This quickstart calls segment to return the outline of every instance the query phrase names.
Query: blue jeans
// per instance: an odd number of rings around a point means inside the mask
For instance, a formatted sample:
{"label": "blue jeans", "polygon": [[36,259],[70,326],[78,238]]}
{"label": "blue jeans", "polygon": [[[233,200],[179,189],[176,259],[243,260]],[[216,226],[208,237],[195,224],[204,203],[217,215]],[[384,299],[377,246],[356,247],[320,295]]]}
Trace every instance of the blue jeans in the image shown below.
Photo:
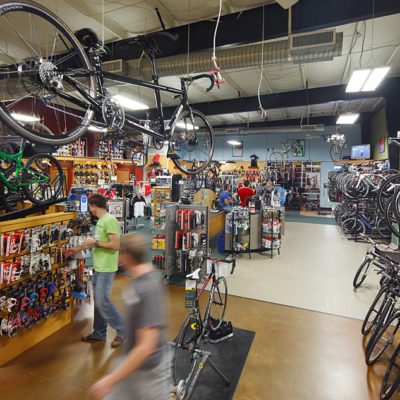
{"label": "blue jeans", "polygon": [[107,330],[107,324],[117,331],[117,335],[123,336],[124,324],[124,320],[117,310],[113,303],[109,299],[114,278],[116,273],[114,272],[100,272],[94,271],[93,281],[94,301],[94,316],[93,331],[92,335],[99,340],[103,340],[106,338]]}

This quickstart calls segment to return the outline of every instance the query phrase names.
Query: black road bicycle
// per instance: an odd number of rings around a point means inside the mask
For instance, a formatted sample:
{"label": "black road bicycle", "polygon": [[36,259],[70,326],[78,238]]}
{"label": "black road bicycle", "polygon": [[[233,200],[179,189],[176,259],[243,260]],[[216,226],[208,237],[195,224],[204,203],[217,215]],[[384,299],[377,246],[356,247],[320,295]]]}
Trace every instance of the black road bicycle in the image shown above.
{"label": "black road bicycle", "polygon": [[[195,300],[195,305],[190,312],[185,318],[180,328],[175,344],[175,348],[173,362],[173,380],[177,390],[177,396],[181,399],[189,397],[193,390],[196,380],[196,375],[202,367],[199,352],[203,343],[206,343],[211,329],[217,330],[223,321],[226,308],[228,293],[226,279],[218,275],[217,264],[221,262],[232,264],[231,274],[236,266],[235,254],[231,260],[226,259],[222,260],[213,258],[203,258],[209,260],[211,270],[201,289],[198,293]],[[210,282],[212,283],[206,307],[202,319],[199,303],[200,296],[206,288]],[[195,279],[201,269],[198,269],[188,276]],[[196,294],[197,292],[197,280],[196,282]]]}
{"label": "black road bicycle", "polygon": [[[73,142],[84,134],[91,125],[101,127],[117,140],[124,135],[122,129],[129,128],[152,137],[154,147],[159,148],[168,141],[168,154],[180,171],[190,174],[195,174],[205,169],[211,160],[214,149],[214,136],[211,125],[203,114],[191,108],[187,95],[189,86],[193,81],[204,78],[210,80],[209,92],[214,86],[214,75],[204,74],[180,79],[181,89],[160,85],[154,58],[162,53],[157,44],[157,34],[137,37],[129,42],[139,44],[150,60],[153,74],[153,83],[102,71],[102,57],[104,50],[93,31],[86,29],[80,30],[75,35],[61,19],[40,4],[27,0],[14,1],[0,1],[0,119],[16,133],[32,142],[50,145],[61,145]],[[107,88],[112,85],[134,85],[154,90],[157,109],[156,116],[149,124],[124,111],[120,104],[113,98]],[[167,124],[164,119],[161,97],[161,92],[168,92],[181,100]],[[168,33],[159,34],[175,39]],[[82,43],[88,49],[86,53]]]}

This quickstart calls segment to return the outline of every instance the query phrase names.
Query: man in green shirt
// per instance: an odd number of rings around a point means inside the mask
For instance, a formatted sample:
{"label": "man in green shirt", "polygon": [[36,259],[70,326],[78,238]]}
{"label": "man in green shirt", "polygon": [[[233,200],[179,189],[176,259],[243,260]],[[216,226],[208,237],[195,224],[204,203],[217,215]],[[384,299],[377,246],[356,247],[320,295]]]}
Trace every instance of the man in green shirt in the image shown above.
{"label": "man in green shirt", "polygon": [[124,320],[115,307],[109,298],[111,291],[112,285],[118,266],[119,239],[120,229],[118,220],[107,212],[107,200],[102,194],[95,194],[89,198],[89,208],[91,213],[98,218],[95,231],[95,237],[85,239],[83,245],[67,250],[67,255],[71,255],[81,250],[85,249],[94,248],[93,255],[93,265],[94,271],[93,280],[94,302],[94,313],[93,332],[81,338],[82,342],[90,342],[106,340],[107,328],[108,323],[118,333],[110,346],[117,347],[121,345],[124,340],[123,334],[124,324]]}

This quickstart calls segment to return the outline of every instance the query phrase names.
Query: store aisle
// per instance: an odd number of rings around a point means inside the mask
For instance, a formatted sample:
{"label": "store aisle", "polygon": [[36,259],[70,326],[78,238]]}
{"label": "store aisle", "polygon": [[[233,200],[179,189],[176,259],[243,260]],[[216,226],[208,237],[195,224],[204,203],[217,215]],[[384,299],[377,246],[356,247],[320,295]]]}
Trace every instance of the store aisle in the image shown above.
{"label": "store aisle", "polygon": [[366,243],[357,243],[346,239],[337,226],[291,222],[287,222],[280,254],[271,259],[265,254],[252,254],[250,263],[247,254],[239,255],[235,274],[228,277],[228,283],[229,293],[238,296],[286,305],[348,317],[363,319],[378,289],[378,278],[372,271],[361,288],[354,292],[352,285],[353,277],[365,254],[367,247]]}
{"label": "store aisle", "polygon": [[[229,296],[226,317],[237,327],[255,331],[256,335],[233,400],[370,400],[378,398],[378,391],[384,371],[380,364],[368,371],[364,361],[360,321],[263,302]],[[120,353],[120,349],[113,350],[109,347],[114,333],[110,332],[107,343],[86,344],[79,341],[81,334],[86,333],[91,325],[91,307],[84,305],[77,310],[74,322],[43,341],[1,368],[2,397],[14,400],[56,399],[61,400],[89,400],[87,390],[94,381],[104,374]],[[170,285],[167,289],[169,316],[169,335],[171,339],[177,334],[180,324],[187,312],[184,308],[184,288]],[[112,297],[117,306],[121,306],[121,293],[128,281],[120,276],[115,282]]]}

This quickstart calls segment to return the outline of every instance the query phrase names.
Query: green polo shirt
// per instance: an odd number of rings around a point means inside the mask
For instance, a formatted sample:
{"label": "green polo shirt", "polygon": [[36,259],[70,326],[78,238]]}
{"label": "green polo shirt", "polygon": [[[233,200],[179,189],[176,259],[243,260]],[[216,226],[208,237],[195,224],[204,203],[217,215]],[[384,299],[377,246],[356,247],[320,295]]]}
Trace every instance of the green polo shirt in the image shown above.
{"label": "green polo shirt", "polygon": [[[95,271],[102,272],[114,272],[118,270],[118,251],[111,250],[100,247],[95,247],[93,253],[93,266]],[[120,234],[120,228],[117,219],[113,216],[107,213],[101,217],[98,221],[96,225],[95,234],[95,239],[101,242],[110,242],[108,234]]]}

